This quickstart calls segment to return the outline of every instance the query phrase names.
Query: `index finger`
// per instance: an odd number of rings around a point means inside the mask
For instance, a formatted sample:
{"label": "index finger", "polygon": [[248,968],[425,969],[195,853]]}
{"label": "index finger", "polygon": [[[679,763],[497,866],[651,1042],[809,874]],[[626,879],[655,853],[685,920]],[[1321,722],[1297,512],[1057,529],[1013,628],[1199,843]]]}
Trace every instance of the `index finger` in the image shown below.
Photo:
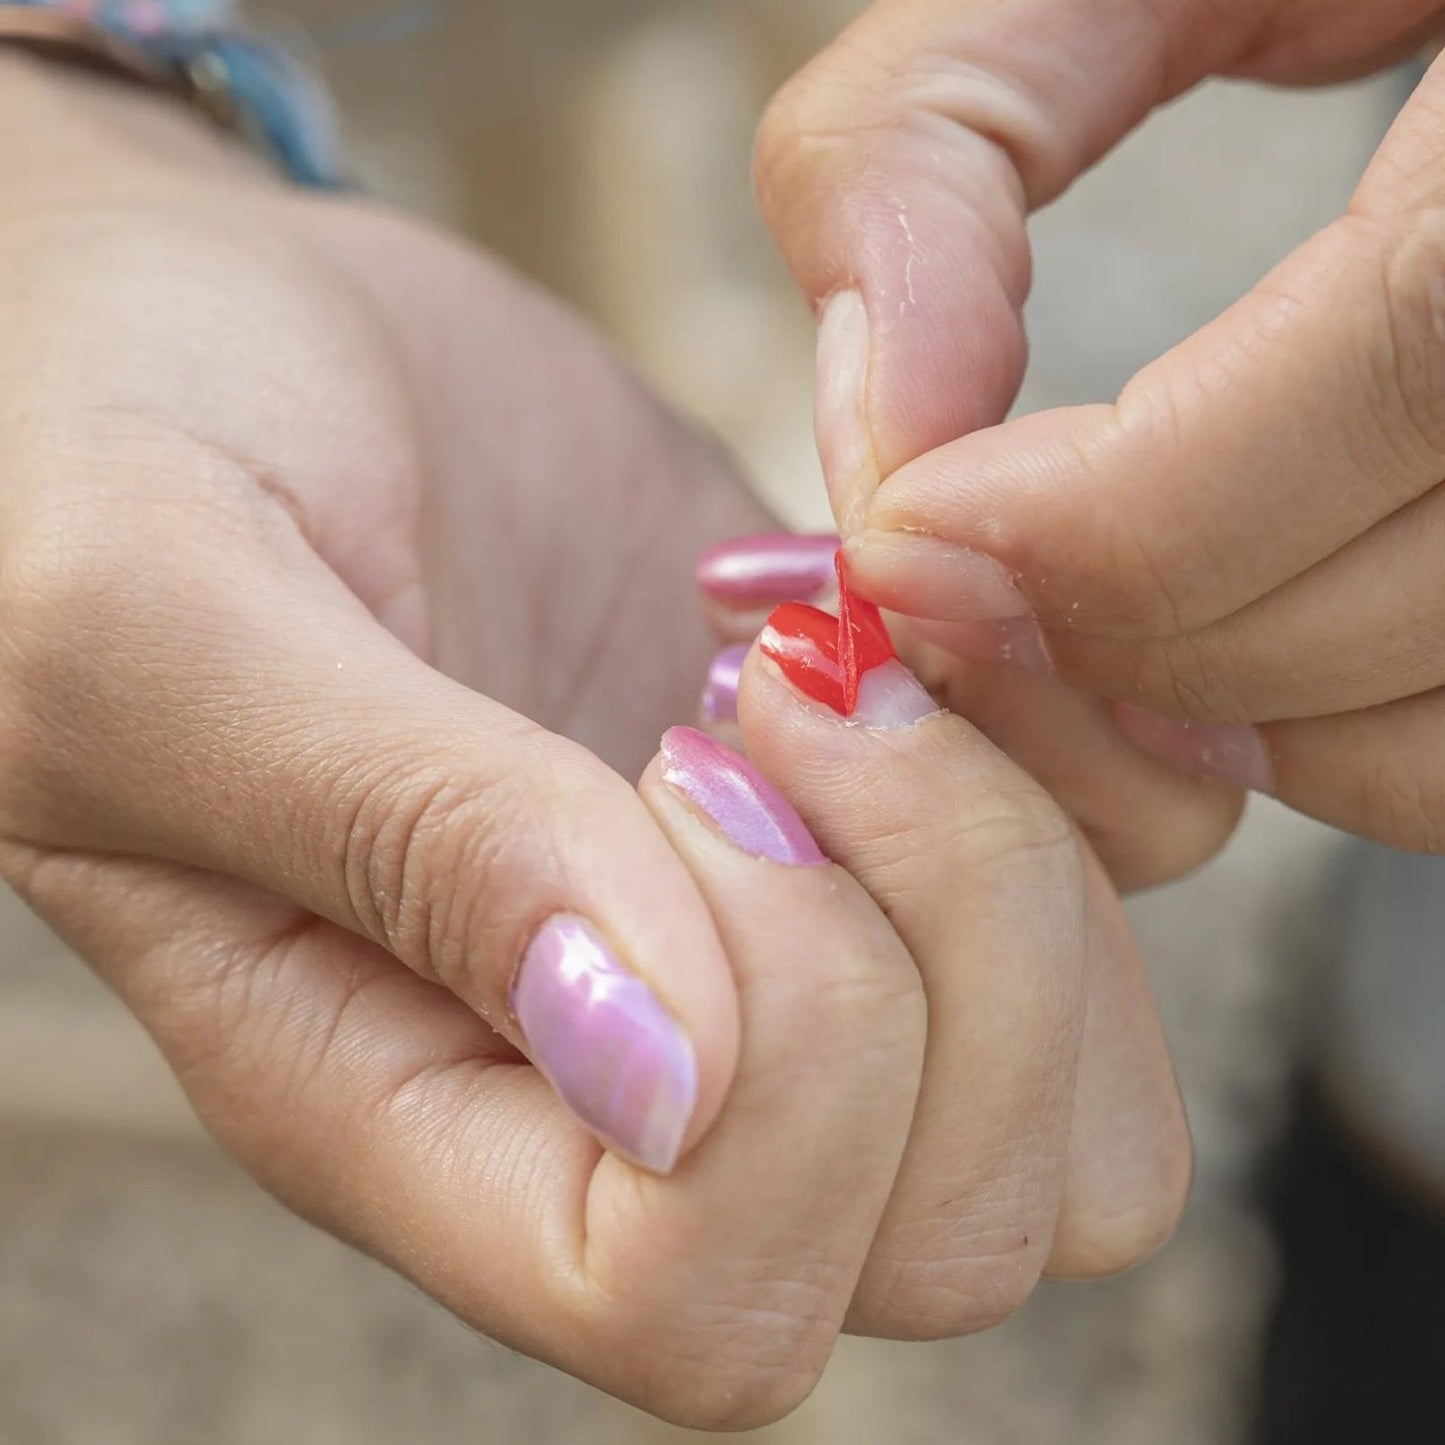
{"label": "index finger", "polygon": [[779,94],[760,129],[756,155],[757,187],[764,215],[806,298],[821,311],[818,431],[835,512],[845,536],[856,530],[868,495],[896,468],[947,441],[1001,421],[1017,390],[1026,351],[1018,314],[1030,280],[1025,216],[1057,195],[1152,110],[1218,69],[1294,80],[1400,42],[1437,8],[1432,0],[1399,0],[1368,6],[1289,7],[1236,0],[879,0]]}

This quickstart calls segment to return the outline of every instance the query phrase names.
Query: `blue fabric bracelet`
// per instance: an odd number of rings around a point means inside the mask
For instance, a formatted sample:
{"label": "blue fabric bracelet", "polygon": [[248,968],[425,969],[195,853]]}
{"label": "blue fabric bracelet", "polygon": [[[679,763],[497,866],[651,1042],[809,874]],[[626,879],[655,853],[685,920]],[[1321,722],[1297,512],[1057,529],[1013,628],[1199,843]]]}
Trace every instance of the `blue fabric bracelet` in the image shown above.
{"label": "blue fabric bracelet", "polygon": [[102,37],[140,56],[175,84],[197,96],[276,160],[295,181],[317,189],[338,189],[345,183],[335,110],[324,84],[282,44],[251,32],[241,23],[236,0],[9,0],[4,8],[43,9],[95,30]]}

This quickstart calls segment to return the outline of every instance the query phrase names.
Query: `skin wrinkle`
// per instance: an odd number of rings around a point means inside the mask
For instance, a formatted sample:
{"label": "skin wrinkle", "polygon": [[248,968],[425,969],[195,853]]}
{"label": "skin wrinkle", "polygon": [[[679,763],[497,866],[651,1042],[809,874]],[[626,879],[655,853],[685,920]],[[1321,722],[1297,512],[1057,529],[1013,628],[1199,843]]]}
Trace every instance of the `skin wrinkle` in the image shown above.
{"label": "skin wrinkle", "polygon": [[[679,1416],[755,1424],[802,1398],[826,1359],[846,1295],[867,1253],[914,1116],[927,1007],[917,965],[931,965],[938,980],[976,948],[997,948],[1000,967],[980,971],[977,1016],[1023,1017],[1016,1049],[1028,1049],[1016,1091],[1035,1103],[1067,1092],[1083,984],[1068,872],[1029,893],[1030,850],[993,863],[1002,880],[951,867],[934,903],[956,909],[942,957],[913,960],[865,893],[839,869],[814,881],[767,873],[698,832],[685,863],[649,846],[633,794],[559,742],[510,735],[507,722],[460,688],[443,692],[366,627],[360,608],[319,606],[309,590],[285,601],[238,653],[180,663],[175,721],[195,812],[171,830],[194,833],[233,869],[251,865],[273,884],[314,896],[373,907],[382,931],[463,972],[471,957],[441,956],[506,928],[490,910],[522,916],[561,883],[593,884],[614,905],[630,840],[646,868],[640,912],[599,922],[678,973],[715,954],[717,988],[694,1013],[703,1025],[727,1012],[734,978],[747,979],[745,1047],[764,1046],[738,1077],[744,1102],[669,1181],[640,1181],[586,1140],[531,1072],[436,1057],[492,1038],[470,1010],[335,928],[300,935],[246,981],[250,1054],[204,1080],[215,1117],[266,1175],[328,1227],[365,1243],[478,1324],[647,1405]],[[483,469],[486,486],[536,487],[544,515],[606,527],[644,462],[655,459],[659,487],[689,465],[645,408],[629,419],[646,444],[565,446],[558,471]],[[949,847],[997,852],[1010,827],[1036,837],[1044,810],[986,824],[987,846],[955,831],[983,792],[1006,815],[1026,783],[1008,763],[969,739],[970,766],[930,768],[919,814]],[[990,1203],[1015,1208],[1014,1173],[1064,1170],[1057,1134],[1067,1121],[1051,1115],[1034,1139],[1030,1121],[997,1120],[1005,1153],[980,1149],[982,1169],[1002,1174]],[[631,1311],[605,1311],[552,1268],[591,1206],[602,1229],[580,1243],[632,1284]],[[267,712],[245,710],[257,658],[273,649],[305,676],[327,662],[332,627],[364,657],[332,686],[278,687]],[[65,905],[102,938],[99,962],[116,978],[148,947],[133,898],[108,921],[73,897]],[[421,766],[460,742],[484,759],[477,771],[512,787],[500,801],[451,795]],[[553,662],[538,691],[561,696],[567,643],[596,639],[595,618],[568,619],[563,590],[548,629],[529,637]],[[556,527],[543,526],[508,550],[520,576],[556,570]],[[562,839],[602,837],[599,854],[575,856],[509,804],[536,797]],[[131,791],[168,791],[171,763],[158,734]],[[497,335],[490,310],[466,307],[467,285],[447,286],[445,300],[473,335]],[[664,506],[656,514],[657,551],[680,551],[697,537]],[[480,494],[475,447],[459,444],[453,484],[469,498]],[[201,723],[221,744],[186,746],[195,676],[205,678]],[[836,823],[839,837],[866,838],[870,820],[854,793]],[[292,1065],[324,1036],[311,1087],[299,1098]],[[465,440],[479,403],[432,417]],[[237,793],[252,813],[216,838],[211,831]],[[246,910],[217,908],[203,928],[245,930]],[[582,600],[616,583],[620,609],[636,595],[603,567]],[[738,894],[693,896],[737,863]],[[161,917],[162,947],[183,954],[195,940]],[[353,405],[314,405],[318,427],[354,416]],[[680,1343],[688,1359],[649,1378],[655,1356]],[[953,1100],[933,1100],[917,1123],[947,1125]],[[385,971],[360,990],[356,948]],[[448,463],[434,447],[426,484],[444,487]],[[681,921],[649,938],[647,929],[671,901]],[[595,684],[604,702],[628,697],[599,668]],[[756,929],[762,891],[778,888],[767,929]],[[307,617],[326,635],[290,653]],[[689,651],[658,645],[669,669],[685,670]],[[400,268],[381,267],[376,291],[394,295]],[[441,370],[476,377],[465,352]],[[712,933],[732,923],[727,964]],[[236,570],[263,592],[273,572]],[[875,758],[875,778],[899,761],[898,751]],[[924,898],[910,932],[931,932]],[[458,617],[459,628],[489,621],[484,609]],[[361,512],[358,499],[307,499]],[[929,744],[921,727],[893,747]],[[925,1200],[958,1189],[929,1180]],[[266,817],[268,788],[286,805]],[[460,541],[483,549],[486,526]],[[1045,1232],[1024,1221],[1034,1250]],[[280,245],[287,212],[273,214]]]}
{"label": "skin wrinkle", "polygon": [[[1404,239],[1382,252],[1380,273],[1387,352],[1384,365],[1389,388],[1384,392],[1385,403],[1392,394],[1398,402],[1398,410],[1424,454],[1445,468],[1445,402],[1441,396],[1445,375],[1445,300],[1440,291],[1439,268],[1445,261],[1445,208],[1417,214]],[[1385,425],[1381,432],[1393,438],[1397,428]]]}

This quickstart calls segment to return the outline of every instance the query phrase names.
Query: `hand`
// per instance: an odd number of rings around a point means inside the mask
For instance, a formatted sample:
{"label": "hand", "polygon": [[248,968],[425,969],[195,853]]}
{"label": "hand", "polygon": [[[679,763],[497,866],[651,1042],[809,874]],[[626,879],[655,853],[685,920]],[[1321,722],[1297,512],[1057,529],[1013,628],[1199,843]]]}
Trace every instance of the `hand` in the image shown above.
{"label": "hand", "polygon": [[1137,375],[1115,405],[1067,409],[999,425],[1018,384],[1024,350],[1018,310],[1029,279],[1025,213],[1052,198],[1151,109],[1213,72],[1306,83],[1364,71],[1406,53],[1442,22],[1437,3],[1203,3],[1193,0],[1083,6],[1063,0],[881,0],[777,101],[759,142],[760,189],[775,232],[808,294],[824,305],[820,352],[820,438],[856,584],[880,603],[924,619],[962,653],[997,657],[1005,641],[1033,627],[1065,683],[1119,702],[1115,719],[1130,739],[1178,769],[1273,793],[1314,816],[1400,847],[1444,851],[1445,598],[1435,542],[1444,517],[1445,418],[1439,287],[1445,164],[1438,141],[1445,72],[1437,66],[1392,130],[1345,216],[1307,243],[1218,321]]}
{"label": "hand", "polygon": [[563,729],[623,763],[687,704],[699,658],[685,575],[702,540],[759,520],[721,463],[634,385],[592,337],[521,283],[454,244],[366,205],[293,195],[151,98],[1,60],[0,442],[9,461],[0,500],[0,870],[114,986],[156,1038],[211,1130],[278,1198],[394,1266],[487,1333],[679,1421],[738,1426],[777,1416],[808,1391],[842,1327],[914,1338],[984,1326],[1021,1301],[1043,1269],[1079,1278],[1123,1267],[1168,1234],[1188,1185],[1188,1141],[1147,988],[1112,894],[1055,805],[965,723],[941,714],[897,663],[879,671],[871,726],[845,726],[805,704],[758,658],[741,699],[749,749],[764,772],[791,780],[800,818],[760,775],[690,732],[673,734],[637,792]]}
{"label": "hand", "polygon": [[[991,661],[961,655],[959,636],[973,629],[891,614],[888,624],[901,656],[940,704],[965,717],[1040,783],[1066,811],[1119,890],[1139,889],[1179,877],[1212,856],[1232,834],[1242,807],[1238,791],[1172,772],[1131,745],[1114,725],[1108,706],[1066,686],[1051,674],[1047,656],[1029,631],[995,637],[1004,653]],[[710,548],[699,562],[696,581],[716,640],[724,646],[712,663],[702,702],[702,723],[730,742],[735,739],[736,696],[743,656],[773,606],[790,601],[829,604],[835,595],[836,537],[769,534],[730,539]]]}

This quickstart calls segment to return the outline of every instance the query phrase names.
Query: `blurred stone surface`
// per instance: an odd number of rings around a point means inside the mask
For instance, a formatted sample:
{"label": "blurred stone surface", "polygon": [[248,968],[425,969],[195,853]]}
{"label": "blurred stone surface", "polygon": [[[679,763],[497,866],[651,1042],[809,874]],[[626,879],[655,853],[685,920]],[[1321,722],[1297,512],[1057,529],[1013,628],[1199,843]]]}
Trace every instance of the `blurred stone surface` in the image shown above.
{"label": "blurred stone surface", "polygon": [[[400,1440],[622,1444],[687,1438],[477,1339],[391,1275],[287,1216],[211,1149],[142,1035],[113,1000],[12,899],[0,900],[0,1440],[13,1445],[389,1445]],[[810,442],[811,324],[752,214],[746,162],[750,130],[768,91],[857,6],[838,0],[704,4],[646,0],[490,0],[453,6],[449,26],[388,51],[340,50],[332,58],[367,176],[387,195],[467,229],[590,311],[655,383],[733,446],[770,500],[792,521],[820,523],[825,514]],[[1181,1237],[1146,1267],[1102,1287],[1048,1287],[1011,1324],[982,1339],[923,1348],[847,1340],[818,1394],[795,1418],[757,1437],[786,1445],[962,1442],[966,1445],[1225,1445],[1239,1438],[1273,1266],[1250,1196],[1250,1170],[1279,1120],[1333,839],[1275,807],[1259,804],[1229,852],[1197,877],[1134,904],[1188,1100],[1201,1160],[1194,1203]],[[1028,312],[1035,356],[1022,404],[1028,408],[1111,396],[1133,368],[1205,321],[1344,201],[1397,97],[1391,80],[1310,97],[1219,86],[1171,108],[1037,224],[1038,284]],[[347,0],[311,0],[291,13],[332,22],[356,8]]]}

